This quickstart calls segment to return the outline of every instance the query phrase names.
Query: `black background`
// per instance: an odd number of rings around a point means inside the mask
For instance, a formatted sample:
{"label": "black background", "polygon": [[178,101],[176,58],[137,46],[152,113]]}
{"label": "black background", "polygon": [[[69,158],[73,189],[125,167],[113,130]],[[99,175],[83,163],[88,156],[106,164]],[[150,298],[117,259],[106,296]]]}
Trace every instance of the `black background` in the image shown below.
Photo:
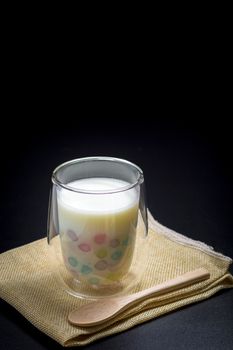
{"label": "black background", "polygon": [[[1,208],[0,212],[1,228],[0,253],[46,236],[47,208],[51,173],[56,166],[65,161],[81,157],[98,155],[124,158],[138,164],[144,171],[147,193],[148,205],[155,218],[163,224],[194,239],[202,241],[226,255],[233,257],[232,220],[232,182],[231,129],[228,122],[219,115],[215,118],[197,117],[197,110],[190,119],[189,111],[180,118],[176,107],[176,117],[164,118],[135,108],[130,112],[130,104],[124,113],[105,110],[105,119],[99,108],[91,113],[75,113],[63,112],[50,113],[52,108],[50,103],[50,110],[46,112],[47,117],[42,122],[43,108],[35,118],[33,110],[28,122],[22,122],[19,117],[17,123],[9,117],[8,126],[1,128]],[[123,333],[99,341],[86,347],[86,349],[170,349],[232,349],[233,303],[232,290],[225,290],[207,300],[153,320]],[[9,305],[0,300],[0,349],[60,349],[60,346],[36,329]],[[215,112],[213,107],[211,113]]]}

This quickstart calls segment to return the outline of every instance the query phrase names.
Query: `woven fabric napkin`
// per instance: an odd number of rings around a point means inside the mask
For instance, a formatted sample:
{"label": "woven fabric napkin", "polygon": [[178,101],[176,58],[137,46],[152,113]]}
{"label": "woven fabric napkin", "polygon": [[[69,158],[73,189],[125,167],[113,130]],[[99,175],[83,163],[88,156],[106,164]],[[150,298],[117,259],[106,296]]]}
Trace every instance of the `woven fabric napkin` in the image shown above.
{"label": "woven fabric napkin", "polygon": [[125,311],[114,319],[101,325],[88,328],[72,326],[66,318],[71,311],[88,301],[73,297],[58,286],[57,281],[54,277],[54,272],[49,263],[47,242],[45,238],[6,252],[0,255],[0,297],[10,304],[15,308],[34,325],[43,332],[54,339],[62,345],[67,347],[87,344],[103,337],[124,331],[134,326],[189,304],[208,298],[221,289],[233,287],[233,278],[228,271],[231,259],[216,252],[204,243],[192,240],[161,225],[149,214],[149,232],[148,257],[146,271],[143,276],[140,286],[136,291],[158,284],[184,273],[200,267],[206,268],[210,273],[210,279],[168,294],[158,297],[151,297]]}

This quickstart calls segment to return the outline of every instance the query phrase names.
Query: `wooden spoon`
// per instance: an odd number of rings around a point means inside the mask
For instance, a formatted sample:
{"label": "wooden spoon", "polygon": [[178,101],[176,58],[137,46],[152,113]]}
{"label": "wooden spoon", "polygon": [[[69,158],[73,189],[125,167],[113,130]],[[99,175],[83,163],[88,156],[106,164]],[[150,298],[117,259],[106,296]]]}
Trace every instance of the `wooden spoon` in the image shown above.
{"label": "wooden spoon", "polygon": [[80,307],[80,308],[69,313],[68,318],[69,322],[74,325],[89,327],[90,326],[94,326],[102,323],[114,317],[131,306],[135,303],[150,296],[157,296],[165,294],[193,284],[204,280],[209,279],[210,275],[208,271],[203,268],[199,268],[199,269],[192,271],[186,273],[177,277],[150,288],[128,296],[117,297],[111,298],[102,299],[95,301],[91,302]]}

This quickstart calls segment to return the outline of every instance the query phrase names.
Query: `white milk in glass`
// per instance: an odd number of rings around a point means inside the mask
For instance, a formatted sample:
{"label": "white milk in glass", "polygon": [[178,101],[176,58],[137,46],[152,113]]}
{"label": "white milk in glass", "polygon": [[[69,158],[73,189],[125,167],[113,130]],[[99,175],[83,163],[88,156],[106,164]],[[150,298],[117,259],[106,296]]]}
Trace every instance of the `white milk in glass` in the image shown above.
{"label": "white milk in glass", "polygon": [[[95,286],[107,284],[113,281],[117,281],[127,273],[131,264],[135,242],[138,213],[139,191],[137,187],[131,189],[114,193],[95,194],[91,193],[83,193],[62,189],[58,193],[58,218],[62,252],[66,267],[72,274],[77,279],[88,283]],[[124,181],[111,178],[97,178],[80,179],[66,185],[76,189],[88,191],[106,191],[119,189],[130,184]]]}

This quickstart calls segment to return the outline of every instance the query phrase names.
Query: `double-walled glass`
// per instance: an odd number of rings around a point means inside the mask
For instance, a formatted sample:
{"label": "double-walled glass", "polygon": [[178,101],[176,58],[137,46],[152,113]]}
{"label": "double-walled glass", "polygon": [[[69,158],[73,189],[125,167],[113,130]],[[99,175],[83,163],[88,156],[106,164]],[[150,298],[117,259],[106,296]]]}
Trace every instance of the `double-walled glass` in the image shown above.
{"label": "double-walled glass", "polygon": [[144,179],[142,170],[137,166],[125,160],[107,157],[90,157],[69,161],[57,167],[54,171],[52,177],[52,186],[49,209],[48,232],[48,242],[51,249],[50,260],[54,270],[67,291],[74,295],[85,297],[105,297],[109,295],[130,293],[132,289],[140,280],[145,260],[145,245],[148,229],[144,187]]}

